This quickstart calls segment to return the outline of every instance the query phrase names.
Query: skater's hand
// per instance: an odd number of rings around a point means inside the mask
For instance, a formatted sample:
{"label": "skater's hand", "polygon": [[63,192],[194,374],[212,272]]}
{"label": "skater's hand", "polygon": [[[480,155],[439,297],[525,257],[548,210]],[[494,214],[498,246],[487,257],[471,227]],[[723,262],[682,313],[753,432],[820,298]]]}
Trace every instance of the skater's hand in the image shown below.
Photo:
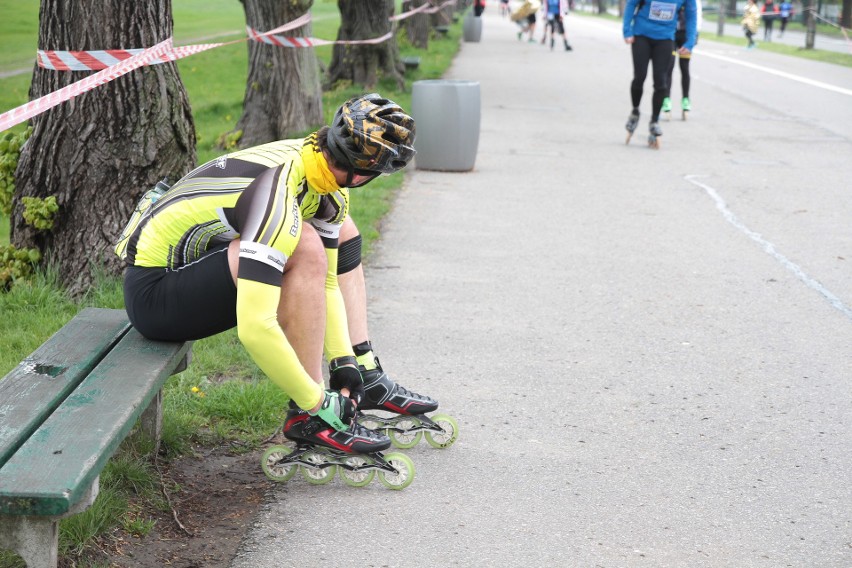
{"label": "skater's hand", "polygon": [[684,47],[682,47],[678,49],[678,54],[682,56],[686,56],[690,54],[691,52],[690,50]]}
{"label": "skater's hand", "polygon": [[632,36],[624,38],[626,44],[633,44],[635,40],[636,39]]}
{"label": "skater's hand", "polygon": [[357,364],[357,360],[353,357],[340,357],[331,361],[330,366],[330,385],[332,389],[340,391],[351,399],[357,407],[365,394],[362,375]]}
{"label": "skater's hand", "polygon": [[353,401],[349,398],[336,391],[330,390],[325,390],[324,397],[319,409],[315,415],[337,430],[342,431],[350,429],[356,413]]}

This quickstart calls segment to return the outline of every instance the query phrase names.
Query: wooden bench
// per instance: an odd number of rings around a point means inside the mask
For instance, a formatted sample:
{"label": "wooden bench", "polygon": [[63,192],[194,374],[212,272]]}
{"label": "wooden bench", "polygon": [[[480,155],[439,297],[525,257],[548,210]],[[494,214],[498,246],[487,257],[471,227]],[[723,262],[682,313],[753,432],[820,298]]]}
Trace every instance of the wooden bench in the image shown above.
{"label": "wooden bench", "polygon": [[172,343],[147,340],[131,327],[123,310],[88,308],[82,311],[0,381],[0,547],[16,551],[31,568],[55,568],[58,560],[58,525],[61,518],[81,512],[90,506],[98,494],[100,473],[109,459],[140,417],[144,431],[158,444],[162,420],[162,387],[169,376],[184,369],[189,360],[191,343]]}

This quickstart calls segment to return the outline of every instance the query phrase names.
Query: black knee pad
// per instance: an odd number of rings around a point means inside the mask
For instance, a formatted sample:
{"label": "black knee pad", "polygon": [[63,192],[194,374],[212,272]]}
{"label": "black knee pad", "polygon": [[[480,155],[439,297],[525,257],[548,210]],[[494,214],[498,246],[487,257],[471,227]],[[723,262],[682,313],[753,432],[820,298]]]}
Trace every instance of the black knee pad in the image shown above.
{"label": "black knee pad", "polygon": [[338,252],[338,259],[337,274],[341,275],[353,270],[359,266],[361,262],[362,246],[362,238],[360,234],[353,238],[340,244]]}

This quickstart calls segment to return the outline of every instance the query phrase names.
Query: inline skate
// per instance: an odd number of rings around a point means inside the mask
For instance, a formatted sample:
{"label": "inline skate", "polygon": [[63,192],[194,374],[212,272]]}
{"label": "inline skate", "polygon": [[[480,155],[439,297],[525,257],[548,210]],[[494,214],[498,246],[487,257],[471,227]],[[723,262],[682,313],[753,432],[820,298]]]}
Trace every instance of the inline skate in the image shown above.
{"label": "inline skate", "polygon": [[[447,448],[457,440],[459,428],[455,419],[445,414],[436,414],[430,417],[425,414],[434,411],[438,408],[438,402],[431,398],[412,392],[396,383],[384,372],[376,357],[376,369],[369,370],[360,367],[364,380],[365,396],[360,406],[357,420],[361,425],[373,430],[384,431],[390,438],[395,447],[405,449],[417,446],[424,434],[428,444],[436,448]],[[382,414],[372,412],[381,410]],[[361,411],[372,411],[367,414]]]}
{"label": "inline skate", "polygon": [[400,453],[381,453],[392,445],[389,438],[354,422],[348,430],[336,430],[321,419],[297,408],[291,408],[287,415],[284,428],[284,436],[296,444],[294,448],[288,445],[276,445],[269,448],[263,454],[261,465],[266,476],[273,481],[284,482],[289,480],[300,470],[303,478],[311,484],[322,485],[330,482],[338,471],[345,484],[355,487],[367,486],[372,481],[377,471],[381,483],[391,489],[400,490],[409,486],[414,479],[415,469],[411,459]]}
{"label": "inline skate", "polygon": [[632,136],[638,125],[640,114],[638,110],[634,109],[629,116],[625,127],[627,131],[627,136],[625,144],[629,144]]}
{"label": "inline skate", "polygon": [[665,116],[667,120],[671,120],[671,116],[672,104],[670,97],[665,97],[662,102],[661,111]]}
{"label": "inline skate", "polygon": [[649,125],[649,130],[648,143],[649,147],[655,149],[659,149],[661,144],[661,137],[663,133],[658,121],[652,121]]}

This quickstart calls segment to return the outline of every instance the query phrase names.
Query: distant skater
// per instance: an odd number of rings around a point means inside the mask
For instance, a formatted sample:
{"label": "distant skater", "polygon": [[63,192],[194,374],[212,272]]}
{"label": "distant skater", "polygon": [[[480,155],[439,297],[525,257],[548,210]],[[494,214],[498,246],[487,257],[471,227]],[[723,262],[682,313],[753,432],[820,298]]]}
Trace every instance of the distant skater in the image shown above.
{"label": "distant skater", "polygon": [[624,42],[631,46],[634,73],[630,89],[632,109],[626,125],[628,143],[638,124],[640,116],[639,108],[649,64],[653,65],[653,82],[652,111],[649,126],[649,146],[658,150],[662,133],[659,122],[662,104],[667,92],[667,72],[674,48],[674,40],[680,7],[685,6],[686,43],[677,52],[682,55],[691,53],[697,39],[697,17],[696,0],[674,0],[665,2],[658,0],[628,0],[625,9],[623,23]]}

